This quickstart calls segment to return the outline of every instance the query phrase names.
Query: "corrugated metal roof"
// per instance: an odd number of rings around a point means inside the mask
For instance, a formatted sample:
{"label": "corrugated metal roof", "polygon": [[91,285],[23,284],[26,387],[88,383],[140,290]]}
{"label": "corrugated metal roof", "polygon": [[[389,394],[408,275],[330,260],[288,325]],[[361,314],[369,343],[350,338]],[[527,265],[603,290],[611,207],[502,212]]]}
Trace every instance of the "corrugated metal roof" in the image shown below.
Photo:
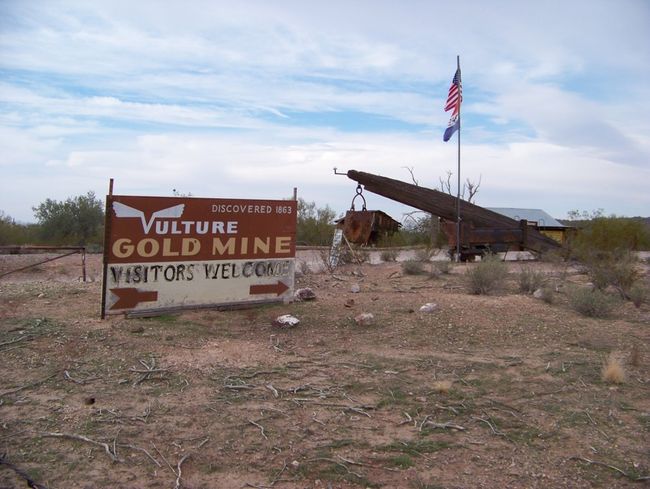
{"label": "corrugated metal roof", "polygon": [[567,227],[555,219],[543,210],[539,209],[509,208],[501,208],[489,207],[488,209],[516,220],[520,220],[524,219],[531,222],[536,222],[539,227]]}

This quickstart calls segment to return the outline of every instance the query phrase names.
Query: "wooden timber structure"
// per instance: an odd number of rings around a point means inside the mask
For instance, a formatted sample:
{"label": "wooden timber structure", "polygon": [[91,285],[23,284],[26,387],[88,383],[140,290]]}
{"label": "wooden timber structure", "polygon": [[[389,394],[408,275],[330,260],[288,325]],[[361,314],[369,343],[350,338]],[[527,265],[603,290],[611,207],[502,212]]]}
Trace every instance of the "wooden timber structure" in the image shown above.
{"label": "wooden timber structure", "polygon": [[[556,249],[560,246],[556,241],[544,235],[524,220],[518,221],[461,199],[461,225],[460,229],[461,259],[466,259],[489,251],[500,252],[512,250],[526,250],[541,252]],[[455,249],[456,243],[456,198],[443,192],[372,174],[349,169],[346,176],[360,184],[369,191],[440,217],[450,243]]]}

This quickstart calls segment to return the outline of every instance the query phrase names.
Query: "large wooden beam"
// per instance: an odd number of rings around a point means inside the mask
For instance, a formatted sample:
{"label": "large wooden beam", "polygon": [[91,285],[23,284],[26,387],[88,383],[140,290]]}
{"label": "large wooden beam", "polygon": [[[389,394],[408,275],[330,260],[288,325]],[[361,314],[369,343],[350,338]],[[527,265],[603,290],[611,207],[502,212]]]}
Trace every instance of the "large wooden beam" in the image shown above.
{"label": "large wooden beam", "polygon": [[[347,176],[351,179],[363,185],[366,190],[427,212],[450,221],[456,221],[456,198],[443,192],[372,174],[349,169]],[[472,225],[476,228],[520,229],[520,223],[510,218],[463,200],[461,200],[461,222]],[[560,246],[557,242],[534,229],[530,229],[527,238],[527,245],[529,249],[536,251],[542,251]]]}

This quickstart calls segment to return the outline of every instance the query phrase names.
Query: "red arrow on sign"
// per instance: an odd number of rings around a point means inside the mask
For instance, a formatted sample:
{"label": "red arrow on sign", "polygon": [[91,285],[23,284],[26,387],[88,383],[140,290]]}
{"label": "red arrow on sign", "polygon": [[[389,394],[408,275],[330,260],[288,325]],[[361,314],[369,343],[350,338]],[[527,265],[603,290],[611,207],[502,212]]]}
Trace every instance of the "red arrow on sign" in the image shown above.
{"label": "red arrow on sign", "polygon": [[275,294],[278,296],[282,294],[290,288],[287,285],[280,281],[272,284],[262,285],[251,285],[249,293],[252,295],[263,294]]}
{"label": "red arrow on sign", "polygon": [[119,298],[109,309],[129,309],[133,308],[141,302],[145,302],[156,301],[158,297],[158,291],[141,291],[136,288],[114,288],[109,290]]}

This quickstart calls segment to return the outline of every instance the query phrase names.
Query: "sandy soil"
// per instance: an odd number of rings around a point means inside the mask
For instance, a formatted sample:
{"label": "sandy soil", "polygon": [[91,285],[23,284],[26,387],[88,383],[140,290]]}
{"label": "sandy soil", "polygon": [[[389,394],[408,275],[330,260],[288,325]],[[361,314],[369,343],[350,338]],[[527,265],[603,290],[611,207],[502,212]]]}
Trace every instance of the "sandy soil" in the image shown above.
{"label": "sandy soil", "polygon": [[[0,279],[0,487],[95,488],[546,488],[645,487],[650,473],[650,306],[621,302],[608,319],[582,317],[568,306],[564,290],[567,282],[584,283],[587,278],[565,264],[508,262],[509,278],[504,289],[496,295],[478,296],[467,293],[465,271],[476,264],[459,265],[439,276],[404,275],[399,262],[340,267],[335,273],[306,273],[297,285],[314,289],[317,300],[236,311],[206,310],[146,319],[100,318],[101,257],[90,254],[86,263],[89,282],[81,283],[81,257],[75,255]],[[517,276],[525,266],[542,271],[557,289],[552,305],[518,292]],[[601,380],[602,364],[611,352],[619,356],[626,375],[624,383],[614,384]],[[43,258],[39,256],[0,256],[0,273]],[[302,320],[294,329],[278,329],[272,319],[287,312]],[[360,327],[353,318],[364,311],[374,314],[374,323]],[[432,314],[418,311],[425,302],[438,305]]]}

